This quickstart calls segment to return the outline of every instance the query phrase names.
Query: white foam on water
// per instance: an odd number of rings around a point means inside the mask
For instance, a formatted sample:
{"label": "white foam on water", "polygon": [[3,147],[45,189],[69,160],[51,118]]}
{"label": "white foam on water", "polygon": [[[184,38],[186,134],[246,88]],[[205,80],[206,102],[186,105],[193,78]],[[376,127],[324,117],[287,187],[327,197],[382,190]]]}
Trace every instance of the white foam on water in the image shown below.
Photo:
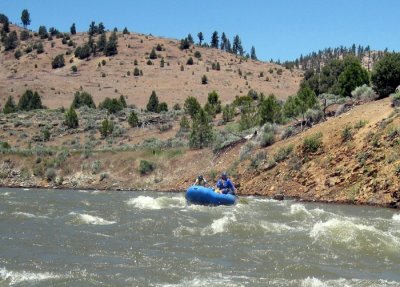
{"label": "white foam on water", "polygon": [[262,228],[266,231],[270,233],[281,233],[289,231],[296,229],[283,223],[282,223],[262,222],[261,225]]}
{"label": "white foam on water", "polygon": [[394,214],[392,217],[393,220],[396,221],[400,221],[400,214],[398,213],[399,214]]}
{"label": "white foam on water", "polygon": [[70,215],[74,216],[77,221],[82,224],[99,225],[109,225],[117,223],[114,221],[109,221],[104,219],[100,217],[87,214],[81,214],[73,212],[72,212],[68,215]]}
{"label": "white foam on water", "polygon": [[31,189],[27,188],[22,189],[25,191],[29,191]]}
{"label": "white foam on water", "polygon": [[78,190],[78,192],[83,193],[88,193],[88,190]]}
{"label": "white foam on water", "polygon": [[348,244],[349,248],[361,248],[360,238],[373,238],[374,240],[367,243],[372,246],[381,248],[384,247],[393,249],[400,248],[400,238],[395,236],[388,231],[380,230],[370,225],[366,225],[347,220],[340,220],[335,218],[324,222],[315,223],[308,235],[316,241],[322,240],[326,243],[348,243],[352,242],[352,244]]}
{"label": "white foam on water", "polygon": [[185,198],[182,196],[170,197],[161,197],[155,198],[148,196],[142,196],[142,195],[135,198],[129,199],[126,203],[140,209],[144,209],[155,210],[167,208],[181,208],[185,207],[186,203]]}
{"label": "white foam on water", "polygon": [[225,215],[221,218],[214,220],[211,225],[205,228],[201,231],[201,235],[212,235],[220,233],[223,233],[227,231],[228,227],[232,222],[236,222],[237,220],[235,215],[231,213]]}
{"label": "white foam on water", "polygon": [[380,279],[379,280],[357,279],[346,279],[342,278],[333,280],[323,280],[316,278],[312,277],[308,277],[302,280],[299,285],[302,287],[368,287],[383,287],[381,286],[390,287],[399,287],[400,285],[398,282],[384,280]]}
{"label": "white foam on water", "polygon": [[47,272],[41,273],[36,273],[24,271],[16,272],[18,271],[10,271],[5,268],[0,268],[0,279],[6,281],[11,285],[13,285],[28,281],[29,282],[34,282],[47,280],[54,279],[58,279],[63,278],[59,275]]}
{"label": "white foam on water", "polygon": [[12,214],[18,217],[29,218],[49,218],[46,216],[41,216],[35,215],[31,213],[23,212],[13,212]]}
{"label": "white foam on water", "polygon": [[184,279],[180,282],[176,284],[160,284],[156,286],[173,287],[207,287],[211,286],[216,287],[232,287],[243,286],[245,285],[235,282],[234,283],[235,279],[228,276],[224,276],[220,275],[222,276],[215,278],[206,277],[208,278],[198,278],[198,277],[191,279]]}
{"label": "white foam on water", "polygon": [[299,204],[295,203],[297,204],[292,204],[290,207],[290,214],[293,215],[309,217],[313,217],[312,213],[308,210],[307,210],[305,206],[301,204]]}

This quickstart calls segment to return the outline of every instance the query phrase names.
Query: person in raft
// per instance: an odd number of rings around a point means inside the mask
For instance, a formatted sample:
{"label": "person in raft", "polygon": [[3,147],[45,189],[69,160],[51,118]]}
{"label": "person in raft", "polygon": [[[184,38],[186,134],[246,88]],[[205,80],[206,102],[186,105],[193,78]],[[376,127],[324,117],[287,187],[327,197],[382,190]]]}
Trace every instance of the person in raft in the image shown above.
{"label": "person in raft", "polygon": [[220,179],[218,180],[216,185],[217,187],[216,192],[224,194],[228,194],[235,195],[235,190],[236,192],[233,182],[228,177],[226,172],[223,172]]}
{"label": "person in raft", "polygon": [[207,182],[203,176],[204,175],[199,175],[196,180],[195,183],[195,185],[206,186],[207,184]]}

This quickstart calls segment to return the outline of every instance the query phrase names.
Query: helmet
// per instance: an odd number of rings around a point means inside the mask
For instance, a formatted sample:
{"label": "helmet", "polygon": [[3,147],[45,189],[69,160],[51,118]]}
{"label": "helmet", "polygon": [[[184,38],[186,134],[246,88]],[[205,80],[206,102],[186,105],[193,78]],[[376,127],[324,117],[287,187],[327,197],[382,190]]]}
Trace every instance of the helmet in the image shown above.
{"label": "helmet", "polygon": [[203,180],[203,175],[199,175],[198,178],[199,180]]}
{"label": "helmet", "polygon": [[226,179],[227,178],[227,174],[228,173],[224,172],[221,174],[221,178]]}

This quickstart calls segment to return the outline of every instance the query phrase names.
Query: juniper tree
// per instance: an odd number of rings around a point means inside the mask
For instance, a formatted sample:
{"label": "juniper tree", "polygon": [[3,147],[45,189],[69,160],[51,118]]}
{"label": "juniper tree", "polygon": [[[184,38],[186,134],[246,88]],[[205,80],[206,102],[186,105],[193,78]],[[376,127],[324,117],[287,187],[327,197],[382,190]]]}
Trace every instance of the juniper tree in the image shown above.
{"label": "juniper tree", "polygon": [[199,44],[201,47],[202,44],[203,39],[204,41],[204,37],[202,32],[200,32],[197,34],[199,40]]}
{"label": "juniper tree", "polygon": [[186,114],[191,115],[189,116],[193,119],[198,112],[199,112],[201,108],[200,104],[195,97],[191,96],[187,97],[184,103],[184,109]]}
{"label": "juniper tree", "polygon": [[22,12],[21,16],[21,20],[24,28],[27,28],[28,25],[30,25],[31,19],[30,20],[30,15],[27,9],[24,9]]}
{"label": "juniper tree", "polygon": [[256,54],[255,48],[253,45],[251,48],[251,53],[250,58],[253,60],[258,60]]}
{"label": "juniper tree", "polygon": [[70,31],[71,35],[75,35],[76,33],[76,28],[75,23],[73,23],[70,28]]}
{"label": "juniper tree", "polygon": [[157,96],[155,91],[153,90],[150,96],[148,103],[146,107],[148,112],[157,112],[158,110],[159,100]]}
{"label": "juniper tree", "polygon": [[17,107],[12,96],[9,96],[4,106],[3,111],[4,114],[13,113],[17,111]]}
{"label": "juniper tree", "polygon": [[130,116],[129,114],[128,122],[131,127],[135,127],[139,126],[139,120],[137,115],[135,111],[131,111]]}
{"label": "juniper tree", "polygon": [[209,116],[204,110],[200,108],[199,112],[198,112],[193,120],[192,128],[189,139],[189,146],[192,148],[201,148],[209,146],[212,144],[214,135],[213,136],[213,131]]}
{"label": "juniper tree", "polygon": [[78,117],[74,108],[71,106],[70,108],[65,114],[64,124],[69,128],[73,129],[78,127],[79,126],[79,122]]}

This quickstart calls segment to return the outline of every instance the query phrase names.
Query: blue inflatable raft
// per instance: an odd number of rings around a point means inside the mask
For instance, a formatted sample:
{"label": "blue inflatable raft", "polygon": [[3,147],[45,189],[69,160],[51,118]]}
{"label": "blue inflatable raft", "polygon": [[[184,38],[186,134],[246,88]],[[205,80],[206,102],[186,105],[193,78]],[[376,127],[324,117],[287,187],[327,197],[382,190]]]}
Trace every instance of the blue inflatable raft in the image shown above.
{"label": "blue inflatable raft", "polygon": [[235,204],[236,198],[235,196],[228,194],[224,194],[216,193],[213,189],[197,185],[193,185],[187,189],[186,194],[186,200],[190,203],[204,205],[231,205]]}

